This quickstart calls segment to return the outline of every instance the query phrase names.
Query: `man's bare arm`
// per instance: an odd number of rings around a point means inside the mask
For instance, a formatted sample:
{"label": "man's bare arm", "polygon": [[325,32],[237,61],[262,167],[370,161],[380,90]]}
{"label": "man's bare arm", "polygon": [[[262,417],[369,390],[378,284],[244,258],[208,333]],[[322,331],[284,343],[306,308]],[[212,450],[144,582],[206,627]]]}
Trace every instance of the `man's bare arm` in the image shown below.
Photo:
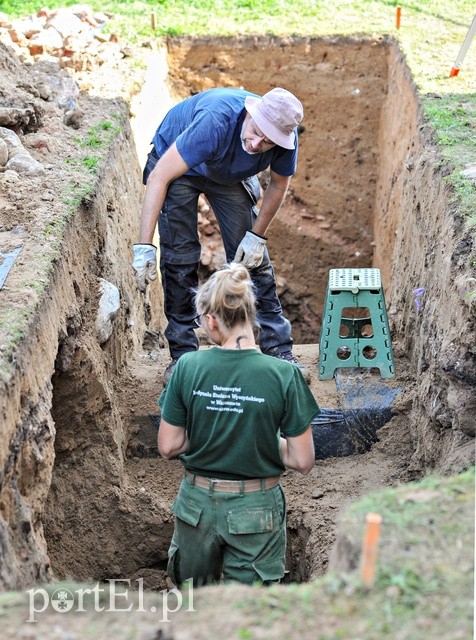
{"label": "man's bare arm", "polygon": [[189,168],[179,153],[175,142],[158,161],[148,178],[142,208],[139,241],[137,242],[151,244],[153,239],[155,229],[166,195],[168,187],[171,182],[185,173]]}
{"label": "man's bare arm", "polygon": [[265,236],[267,232],[268,228],[283,202],[290,182],[290,177],[282,176],[272,171],[270,173],[271,177],[270,182],[264,194],[258,217],[253,227],[252,231],[261,236]]}

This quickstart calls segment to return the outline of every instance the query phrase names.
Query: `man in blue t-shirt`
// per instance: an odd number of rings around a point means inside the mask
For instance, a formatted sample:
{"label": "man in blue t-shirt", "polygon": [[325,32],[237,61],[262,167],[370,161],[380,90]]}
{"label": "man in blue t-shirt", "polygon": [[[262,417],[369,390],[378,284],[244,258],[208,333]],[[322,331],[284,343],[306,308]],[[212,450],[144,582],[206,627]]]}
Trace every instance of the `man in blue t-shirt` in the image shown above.
{"label": "man in blue t-shirt", "polygon": [[[194,293],[198,284],[198,269],[201,250],[197,224],[199,195],[203,193],[212,207],[220,227],[227,261],[242,262],[250,271],[258,300],[259,344],[263,353],[287,360],[299,367],[307,377],[307,372],[293,355],[290,322],[284,317],[276,289],[275,277],[266,246],[266,231],[284,200],[291,177],[296,171],[298,151],[297,128],[303,117],[302,104],[293,94],[282,88],[274,88],[261,97],[241,89],[219,88],[204,91],[181,102],[169,111],[155,133],[144,173],[146,188],[142,210],[139,242],[133,246],[133,264],[139,290],[145,291],[148,282],[157,278],[156,247],[151,243],[158,220],[160,243],[160,263],[165,311],[168,323],[165,333],[172,358],[163,378],[166,383],[178,359],[184,353],[198,349],[195,318]],[[257,205],[261,188],[256,174],[270,168],[270,179],[258,212]]]}

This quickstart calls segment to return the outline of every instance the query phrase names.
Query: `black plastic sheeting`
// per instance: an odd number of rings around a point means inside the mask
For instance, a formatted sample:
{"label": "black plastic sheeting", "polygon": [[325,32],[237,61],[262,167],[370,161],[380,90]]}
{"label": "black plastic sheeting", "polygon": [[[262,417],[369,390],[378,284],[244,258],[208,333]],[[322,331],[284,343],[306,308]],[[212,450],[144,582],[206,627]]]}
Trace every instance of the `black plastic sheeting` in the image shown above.
{"label": "black plastic sheeting", "polygon": [[368,451],[374,443],[378,441],[377,431],[391,419],[392,413],[390,408],[384,409],[337,410],[323,408],[318,416],[312,421],[312,427],[316,461],[332,457],[342,457]]}
{"label": "black plastic sheeting", "polygon": [[378,441],[378,430],[392,419],[392,405],[402,389],[391,386],[385,381],[366,370],[355,369],[350,371],[337,370],[335,377],[336,387],[339,397],[340,408],[336,409],[330,409],[322,408],[320,414],[313,420],[312,425],[316,459],[325,459],[331,457],[342,457],[368,451],[374,443]]}

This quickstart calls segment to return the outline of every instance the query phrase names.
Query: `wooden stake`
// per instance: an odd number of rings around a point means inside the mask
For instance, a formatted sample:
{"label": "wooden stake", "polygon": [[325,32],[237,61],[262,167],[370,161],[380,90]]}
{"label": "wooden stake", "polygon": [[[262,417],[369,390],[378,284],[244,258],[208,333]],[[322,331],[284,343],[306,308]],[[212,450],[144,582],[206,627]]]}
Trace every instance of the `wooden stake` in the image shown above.
{"label": "wooden stake", "polygon": [[366,526],[364,534],[361,562],[361,576],[364,583],[368,588],[372,587],[375,578],[378,550],[378,543],[381,529],[382,517],[376,513],[368,513],[366,517]]}
{"label": "wooden stake", "polygon": [[396,28],[399,29],[401,24],[401,8],[402,7],[398,6],[396,8]]}
{"label": "wooden stake", "polygon": [[151,22],[151,27],[154,32],[156,29],[156,13],[154,12],[150,14]]}

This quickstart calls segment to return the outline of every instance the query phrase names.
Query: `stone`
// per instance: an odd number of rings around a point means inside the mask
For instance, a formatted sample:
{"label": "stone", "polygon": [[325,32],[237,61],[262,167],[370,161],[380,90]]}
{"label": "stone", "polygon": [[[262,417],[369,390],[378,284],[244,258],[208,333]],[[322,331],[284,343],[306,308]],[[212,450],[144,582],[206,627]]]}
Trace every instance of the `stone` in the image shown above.
{"label": "stone", "polygon": [[120,293],[117,287],[104,279],[99,278],[99,287],[101,295],[95,324],[97,337],[101,345],[109,339],[112,334],[114,321],[117,316],[120,309]]}
{"label": "stone", "polygon": [[8,160],[8,148],[6,142],[2,139],[0,137],[0,166],[2,167],[6,165]]}
{"label": "stone", "polygon": [[6,170],[2,175],[2,179],[4,183],[8,183],[12,184],[17,182],[21,179],[20,178],[17,172],[12,170]]}
{"label": "stone", "polygon": [[10,158],[6,166],[7,169],[15,170],[19,174],[31,176],[40,175],[44,173],[44,168],[41,163],[36,160],[26,151],[21,152]]}
{"label": "stone", "polygon": [[19,137],[15,132],[5,127],[0,127],[0,139],[4,140],[7,146],[9,154],[9,157],[13,149],[18,148],[24,148]]}
{"label": "stone", "polygon": [[59,33],[62,38],[66,38],[68,36],[79,33],[83,29],[83,25],[82,21],[69,10],[65,9],[66,10],[59,10],[53,17],[48,20],[48,25]]}
{"label": "stone", "polygon": [[32,50],[36,48],[41,48],[42,50],[49,51],[63,48],[63,39],[60,33],[56,29],[49,27],[35,35],[30,39],[28,47],[33,56]]}
{"label": "stone", "polygon": [[71,127],[75,129],[79,129],[84,115],[82,111],[79,108],[75,107],[65,112],[63,120],[64,124]]}
{"label": "stone", "polygon": [[476,180],[476,163],[470,163],[465,166],[465,169],[461,171],[461,174],[465,177],[469,179]]}
{"label": "stone", "polygon": [[0,126],[12,127],[21,126],[28,123],[33,114],[33,109],[26,107],[25,108],[0,106]]}

